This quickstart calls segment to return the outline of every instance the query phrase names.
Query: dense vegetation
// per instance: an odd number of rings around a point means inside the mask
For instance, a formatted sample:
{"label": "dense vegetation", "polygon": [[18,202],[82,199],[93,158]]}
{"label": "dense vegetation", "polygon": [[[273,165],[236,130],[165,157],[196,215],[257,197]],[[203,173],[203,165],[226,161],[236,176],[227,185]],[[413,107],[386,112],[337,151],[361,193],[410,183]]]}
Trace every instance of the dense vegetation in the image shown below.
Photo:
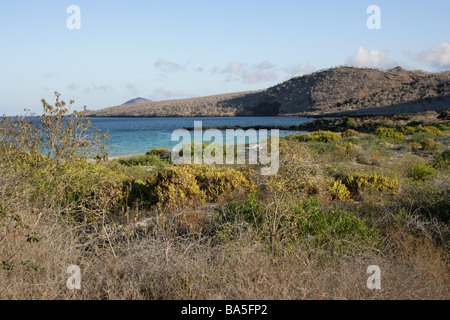
{"label": "dense vegetation", "polygon": [[[449,214],[450,167],[449,144],[449,120],[427,115],[429,122],[393,127],[378,125],[373,133],[359,132],[356,124],[341,134],[325,130],[306,135],[294,134],[280,139],[280,169],[277,175],[260,176],[258,165],[173,165],[165,150],[153,149],[145,155],[109,160],[104,152],[103,135],[92,128],[82,112],[70,115],[65,103],[57,93],[54,107],[43,100],[44,113],[40,118],[42,125],[37,125],[25,117],[3,118],[0,123],[0,293],[2,299],[306,299],[450,299],[449,260],[450,247]],[[369,290],[366,286],[368,265],[379,265],[382,271],[382,290]],[[68,265],[78,265],[82,271],[82,290],[69,290],[66,286]]]}

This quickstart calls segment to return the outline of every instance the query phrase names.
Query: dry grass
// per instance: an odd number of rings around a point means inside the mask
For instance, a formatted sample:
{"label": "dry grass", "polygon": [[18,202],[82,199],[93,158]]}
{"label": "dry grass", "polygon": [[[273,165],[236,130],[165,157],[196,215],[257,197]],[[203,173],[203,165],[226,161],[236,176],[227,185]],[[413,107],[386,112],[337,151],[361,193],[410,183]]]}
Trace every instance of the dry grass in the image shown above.
{"label": "dry grass", "polygon": [[[391,250],[383,254],[352,251],[341,257],[333,257],[324,252],[310,250],[299,245],[293,248],[281,250],[274,254],[267,249],[249,233],[235,242],[213,245],[206,240],[181,237],[164,237],[162,232],[158,235],[150,234],[133,237],[123,237],[110,247],[101,234],[91,234],[90,241],[79,234],[81,230],[72,225],[57,223],[51,215],[37,223],[37,230],[41,235],[40,243],[28,243],[21,237],[9,237],[2,244],[2,255],[16,254],[14,260],[28,259],[45,271],[28,271],[24,266],[19,266],[13,271],[0,270],[0,299],[212,299],[284,299],[450,299],[450,269],[444,251],[432,245],[429,241],[394,230],[388,236]],[[368,276],[366,272],[368,265],[378,265],[381,269],[381,290],[370,290],[365,286]],[[65,285],[69,275],[66,270],[72,263],[81,267],[81,290],[68,290]]]}

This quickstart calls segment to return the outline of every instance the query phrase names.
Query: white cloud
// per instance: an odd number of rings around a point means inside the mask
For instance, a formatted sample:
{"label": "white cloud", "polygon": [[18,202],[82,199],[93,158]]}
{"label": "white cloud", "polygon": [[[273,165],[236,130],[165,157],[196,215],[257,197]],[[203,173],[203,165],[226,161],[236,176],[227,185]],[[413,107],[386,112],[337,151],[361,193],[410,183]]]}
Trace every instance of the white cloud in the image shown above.
{"label": "white cloud", "polygon": [[226,68],[221,71],[221,73],[225,73],[240,74],[244,67],[244,64],[237,62],[232,62],[234,63],[230,63]]}
{"label": "white cloud", "polygon": [[423,51],[419,56],[421,60],[439,68],[446,68],[450,67],[450,43],[444,41],[435,47],[429,50]]}
{"label": "white cloud", "polygon": [[271,81],[276,80],[277,77],[274,71],[260,71],[256,69],[253,69],[249,68],[244,70],[242,74],[242,78],[244,82],[251,83],[257,83],[267,81]]}
{"label": "white cloud", "polygon": [[290,67],[284,69],[291,76],[299,74],[307,74],[311,73],[315,71],[315,67],[311,66],[309,63],[305,62],[304,63]]}
{"label": "white cloud", "polygon": [[370,50],[360,45],[356,54],[348,58],[347,63],[354,66],[361,67],[376,68],[381,66],[386,60],[388,52],[383,50]]}
{"label": "white cloud", "polygon": [[112,86],[108,85],[98,85],[94,83],[92,85],[85,87],[84,92],[84,93],[89,95],[90,94],[105,93],[109,93],[114,91]]}
{"label": "white cloud", "polygon": [[275,67],[273,64],[268,61],[264,61],[255,66],[255,69],[262,70],[266,70],[271,69]]}
{"label": "white cloud", "polygon": [[180,98],[184,98],[188,96],[185,92],[178,90],[169,90],[161,88],[156,88],[153,93],[153,94],[148,95],[152,98],[150,99],[155,101],[162,100],[167,100]]}
{"label": "white cloud", "polygon": [[237,62],[230,63],[228,66],[220,71],[221,73],[228,74],[228,76],[225,80],[226,82],[235,81],[241,81],[247,83],[256,83],[275,80],[277,76],[275,72],[275,66],[268,61],[264,61],[258,64],[249,65],[245,63]]}
{"label": "white cloud", "polygon": [[166,71],[180,71],[185,69],[179,64],[171,61],[170,61],[160,58],[154,63],[154,67],[160,69],[162,69]]}

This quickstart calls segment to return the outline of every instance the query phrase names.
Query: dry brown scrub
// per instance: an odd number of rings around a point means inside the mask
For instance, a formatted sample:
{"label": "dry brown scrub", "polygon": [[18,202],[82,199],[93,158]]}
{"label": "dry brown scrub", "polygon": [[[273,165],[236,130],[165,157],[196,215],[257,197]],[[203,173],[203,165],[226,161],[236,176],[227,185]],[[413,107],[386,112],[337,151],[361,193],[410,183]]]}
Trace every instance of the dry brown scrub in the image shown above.
{"label": "dry brown scrub", "polygon": [[[77,230],[69,226],[61,226],[50,219],[41,222],[38,229],[42,236],[39,245],[24,243],[12,237],[2,244],[3,255],[13,253],[19,249],[16,259],[29,258],[46,271],[39,272],[18,268],[14,272],[0,271],[0,299],[255,299],[259,300],[272,299],[449,299],[449,271],[441,252],[425,241],[419,241],[397,234],[392,239],[399,247],[386,255],[351,252],[341,258],[324,261],[324,257],[317,253],[313,253],[299,246],[291,250],[282,252],[275,256],[249,237],[238,242],[215,246],[192,239],[161,239],[150,237],[134,238],[124,242],[113,251],[108,247],[86,252],[87,243],[80,243]],[[69,290],[66,286],[68,275],[65,270],[71,263],[81,267],[81,290]],[[365,286],[368,276],[366,272],[368,265],[378,265],[381,269],[381,290],[370,290]]]}

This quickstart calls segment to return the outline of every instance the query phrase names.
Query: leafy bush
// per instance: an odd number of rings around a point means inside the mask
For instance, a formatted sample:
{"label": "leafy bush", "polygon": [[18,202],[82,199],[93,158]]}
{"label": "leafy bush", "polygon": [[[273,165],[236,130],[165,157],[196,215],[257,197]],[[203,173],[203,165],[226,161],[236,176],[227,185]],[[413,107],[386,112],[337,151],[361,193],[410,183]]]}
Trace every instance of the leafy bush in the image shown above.
{"label": "leafy bush", "polygon": [[253,183],[247,179],[249,174],[228,168],[216,168],[209,166],[195,165],[182,165],[169,168],[153,176],[148,182],[149,186],[153,191],[153,201],[170,207],[177,208],[199,205],[209,201],[218,201],[223,197],[228,195],[235,190],[247,191],[253,187]]}
{"label": "leafy bush", "polygon": [[407,123],[406,127],[414,127],[423,126],[424,122],[421,120],[414,120],[412,121],[408,123]]}
{"label": "leafy bush", "polygon": [[101,209],[108,203],[109,211],[114,211],[124,199],[123,186],[126,177],[102,165],[79,160],[78,162],[67,162],[61,163],[55,168],[51,162],[39,167],[35,169],[33,174],[30,178],[29,182],[33,187],[29,194],[32,201],[36,203],[43,202],[54,205],[59,205],[67,207],[72,207],[75,212],[80,210],[87,215],[91,215],[92,209],[96,208]]}
{"label": "leafy bush", "polygon": [[434,175],[437,173],[437,170],[432,167],[422,164],[417,164],[413,166],[412,166],[409,170],[408,176],[413,179],[416,180],[425,180]]}
{"label": "leafy bush", "polygon": [[446,131],[450,130],[450,121],[445,121],[447,122],[441,122],[429,124],[434,126],[438,129],[442,131]]}
{"label": "leafy bush", "polygon": [[342,200],[350,199],[351,198],[351,194],[346,185],[342,183],[341,179],[333,182],[330,188],[331,196],[332,194],[333,199]]}
{"label": "leafy bush", "polygon": [[267,207],[257,201],[254,195],[250,195],[247,201],[229,203],[218,209],[214,218],[217,225],[217,231],[221,239],[228,241],[237,238],[243,225],[256,231],[259,237],[273,249],[283,246],[302,244],[314,248],[319,247],[333,252],[340,253],[349,248],[356,247],[363,249],[368,247],[372,248],[378,246],[378,230],[367,226],[365,220],[360,219],[345,211],[335,208],[323,209],[318,199],[314,198],[299,204],[286,205],[281,213],[273,213],[274,208]]}
{"label": "leafy bush", "polygon": [[450,167],[450,150],[446,150],[437,156],[433,162],[432,166],[434,167],[432,168],[442,169],[446,169]]}
{"label": "leafy bush", "polygon": [[161,159],[159,155],[149,155],[145,154],[147,155],[139,155],[122,158],[120,158],[114,159],[114,161],[122,165],[129,166],[154,166],[159,170],[169,165],[169,161],[167,160]]}
{"label": "leafy bush", "polygon": [[434,126],[427,126],[423,128],[426,131],[431,133],[435,136],[442,136],[442,131],[436,127]]}
{"label": "leafy bush", "polygon": [[129,207],[138,206],[150,208],[149,207],[153,204],[152,199],[152,190],[147,183],[139,179],[135,179],[130,181],[129,182],[127,188],[127,204]]}
{"label": "leafy bush", "polygon": [[258,202],[256,198],[256,193],[253,189],[248,195],[246,201],[232,201],[225,204],[223,206],[217,207],[213,218],[215,226],[215,232],[221,242],[228,242],[237,238],[239,234],[239,230],[243,225],[249,227],[251,226],[257,230],[262,230],[264,219],[263,211],[264,207],[262,203]]}
{"label": "leafy bush", "polygon": [[342,133],[342,137],[346,138],[347,137],[352,137],[359,136],[359,132],[356,131],[352,129],[348,129]]}
{"label": "leafy bush", "polygon": [[427,126],[423,127],[420,125],[418,126],[413,127],[411,126],[407,126],[401,129],[402,133],[409,135],[411,135],[418,132],[427,132],[431,134],[433,136],[441,136],[443,132],[436,127],[434,126]]}
{"label": "leafy bush", "polygon": [[436,142],[432,139],[425,139],[427,140],[423,140],[420,142],[424,151],[439,151],[440,149],[440,144]]}
{"label": "leafy bush", "polygon": [[332,208],[328,210],[320,208],[320,203],[317,199],[313,198],[311,200],[294,207],[294,214],[286,221],[289,225],[294,227],[292,236],[294,239],[305,240],[311,245],[319,247],[326,247],[338,252],[352,247],[365,248],[370,248],[377,247],[378,241],[378,229],[367,227],[366,221],[355,216],[343,210]]}
{"label": "leafy bush", "polygon": [[354,128],[358,127],[358,125],[355,119],[351,118],[348,118],[346,122],[346,125],[350,128]]}
{"label": "leafy bush", "polygon": [[437,218],[442,222],[448,225],[443,227],[448,231],[450,230],[448,224],[450,221],[450,211],[448,210],[450,206],[450,184],[448,179],[427,179],[423,180],[410,180],[410,182],[403,185],[401,193],[398,198],[401,206],[406,208],[410,211],[420,214],[428,220],[432,220],[433,218]]}
{"label": "leafy bush", "polygon": [[412,151],[414,152],[418,151],[421,147],[421,144],[416,142],[412,142],[410,145]]}
{"label": "leafy bush", "polygon": [[406,136],[401,132],[399,132],[395,129],[394,128],[390,128],[380,127],[375,132],[376,135],[380,137],[391,138],[391,139],[402,140],[406,140]]}
{"label": "leafy bush", "polygon": [[153,149],[147,152],[146,155],[148,156],[152,156],[156,155],[157,156],[161,156],[165,154],[170,153],[170,151],[166,149],[162,148],[153,148]]}
{"label": "leafy bush", "polygon": [[[56,101],[54,107],[42,99],[44,111],[43,115],[37,117],[38,121],[33,118],[18,117],[14,118],[3,118],[0,125],[0,168],[4,174],[17,177],[19,189],[15,189],[18,196],[22,192],[27,195],[21,197],[23,201],[29,201],[37,208],[51,207],[60,208],[61,214],[65,214],[69,217],[76,217],[82,220],[94,220],[106,210],[112,212],[117,210],[119,203],[124,199],[123,188],[124,176],[110,169],[102,159],[106,159],[104,140],[107,136],[92,128],[89,119],[84,117],[84,113],[74,112],[70,114],[65,102],[60,99],[60,94],[55,91]],[[87,161],[89,157],[98,161]],[[71,101],[70,106],[75,102]]]}
{"label": "leafy bush", "polygon": [[334,144],[323,142],[312,142],[314,143],[309,143],[308,146],[311,151],[318,156],[320,156],[326,153],[334,152],[335,148]]}
{"label": "leafy bush", "polygon": [[330,131],[320,131],[322,130],[309,134],[300,134],[296,136],[299,142],[308,142],[312,141],[317,142],[330,142],[339,140],[342,137],[338,134]]}
{"label": "leafy bush", "polygon": [[352,195],[355,196],[361,192],[368,188],[374,189],[380,191],[388,191],[394,195],[398,187],[398,179],[392,179],[386,176],[374,174],[358,174],[356,173],[348,175],[342,179],[342,183],[346,186]]}
{"label": "leafy bush", "polygon": [[335,147],[338,152],[345,154],[347,154],[353,150],[356,146],[351,142],[341,142],[343,143],[336,144]]}
{"label": "leafy bush", "polygon": [[426,131],[418,131],[413,134],[410,140],[412,142],[421,143],[422,140],[431,139],[435,138],[434,137],[430,132]]}

